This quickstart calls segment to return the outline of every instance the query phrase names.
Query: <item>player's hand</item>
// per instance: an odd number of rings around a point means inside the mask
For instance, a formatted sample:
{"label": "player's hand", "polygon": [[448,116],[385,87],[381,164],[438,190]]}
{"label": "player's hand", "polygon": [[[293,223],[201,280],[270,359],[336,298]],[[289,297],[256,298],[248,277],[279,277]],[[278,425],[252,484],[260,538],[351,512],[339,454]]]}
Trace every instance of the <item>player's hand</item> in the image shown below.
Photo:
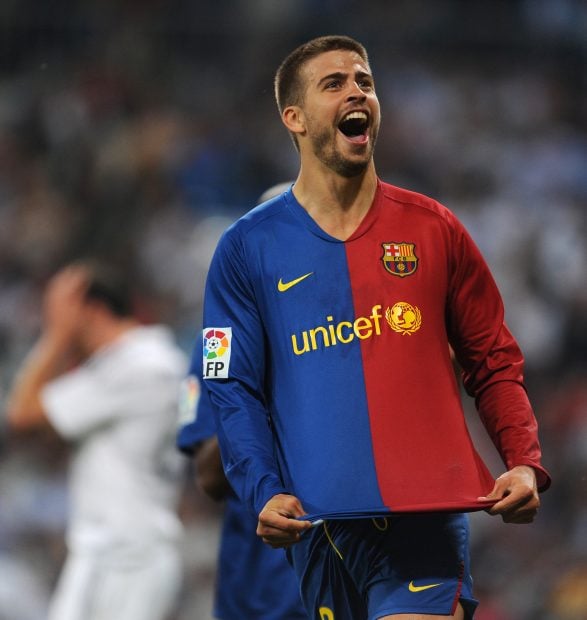
{"label": "player's hand", "polygon": [[517,466],[498,477],[493,489],[486,497],[478,498],[482,500],[498,500],[487,512],[492,515],[501,515],[504,522],[521,524],[532,522],[536,516],[540,503],[537,487],[535,470],[531,467],[527,466]]}
{"label": "player's hand", "polygon": [[50,281],[47,287],[44,300],[44,311],[45,331],[55,340],[61,342],[64,346],[68,345],[78,329],[82,320],[82,314],[85,302],[85,294],[87,289],[89,276],[85,267],[74,265],[66,268],[56,274]]}
{"label": "player's hand", "polygon": [[257,535],[261,537],[264,542],[275,548],[288,547],[300,540],[301,534],[311,527],[310,521],[297,519],[306,514],[299,500],[292,495],[280,494],[274,496],[268,501],[259,515],[257,530]]}

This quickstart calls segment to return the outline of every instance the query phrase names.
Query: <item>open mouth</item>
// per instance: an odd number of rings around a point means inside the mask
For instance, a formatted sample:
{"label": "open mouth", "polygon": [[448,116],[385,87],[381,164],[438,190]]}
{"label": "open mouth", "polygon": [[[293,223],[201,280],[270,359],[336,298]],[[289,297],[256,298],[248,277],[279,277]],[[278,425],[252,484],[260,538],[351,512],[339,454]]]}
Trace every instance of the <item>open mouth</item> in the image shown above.
{"label": "open mouth", "polygon": [[368,136],[367,132],[369,125],[369,119],[367,113],[360,111],[355,111],[346,115],[338,125],[338,129],[351,141],[357,143],[363,143],[368,141]]}

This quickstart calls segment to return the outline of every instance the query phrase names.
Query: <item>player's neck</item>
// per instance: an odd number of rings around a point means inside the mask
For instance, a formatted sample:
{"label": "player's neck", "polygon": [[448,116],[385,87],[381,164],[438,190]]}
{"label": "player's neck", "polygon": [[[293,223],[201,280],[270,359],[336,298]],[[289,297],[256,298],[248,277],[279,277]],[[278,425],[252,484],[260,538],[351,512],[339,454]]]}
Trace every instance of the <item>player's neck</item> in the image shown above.
{"label": "player's neck", "polygon": [[302,169],[293,189],[294,194],[299,203],[325,232],[334,237],[341,240],[346,240],[354,233],[371,207],[377,186],[377,178],[374,166],[370,165],[362,175],[350,178],[346,178],[336,174],[320,175],[308,174]]}

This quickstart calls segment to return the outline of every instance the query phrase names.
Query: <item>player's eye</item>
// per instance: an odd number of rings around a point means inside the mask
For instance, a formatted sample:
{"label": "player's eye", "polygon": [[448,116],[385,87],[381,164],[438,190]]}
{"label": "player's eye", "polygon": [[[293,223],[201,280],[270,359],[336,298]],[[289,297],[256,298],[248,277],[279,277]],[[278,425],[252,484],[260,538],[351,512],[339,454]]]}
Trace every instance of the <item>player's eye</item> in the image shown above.
{"label": "player's eye", "polygon": [[359,87],[363,90],[372,90],[374,87],[372,80],[368,79],[362,79],[358,81],[358,83]]}

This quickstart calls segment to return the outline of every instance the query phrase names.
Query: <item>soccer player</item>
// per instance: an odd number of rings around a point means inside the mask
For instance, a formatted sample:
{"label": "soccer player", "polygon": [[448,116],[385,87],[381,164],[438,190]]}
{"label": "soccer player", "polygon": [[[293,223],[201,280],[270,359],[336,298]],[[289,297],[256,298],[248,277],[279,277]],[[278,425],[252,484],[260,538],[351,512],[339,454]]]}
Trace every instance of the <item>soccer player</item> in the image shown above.
{"label": "soccer player", "polygon": [[[380,124],[380,109],[367,53],[362,45],[349,37],[331,36],[314,39],[293,51],[280,65],[274,82],[280,116],[300,155],[300,172],[291,190],[251,210],[224,233],[213,257],[205,290],[203,376],[218,416],[218,436],[225,470],[233,490],[258,514],[258,535],[272,547],[285,547],[297,574],[308,615],[324,620],[472,618],[476,606],[469,569],[467,512],[484,509],[510,523],[530,523],[538,512],[539,491],[547,488],[551,480],[542,465],[536,422],[523,382],[523,355],[504,321],[504,309],[496,283],[473,241],[451,211],[429,197],[384,183],[376,174],[373,155]],[[495,480],[475,450],[467,430],[450,354],[451,347],[463,372],[463,381],[507,469]],[[359,596],[346,596],[351,582]]]}
{"label": "soccer player", "polygon": [[101,264],[85,262],[71,265],[58,272],[47,285],[44,302],[44,325],[39,340],[23,364],[13,386],[8,403],[9,422],[16,431],[51,428],[74,446],[70,472],[70,516],[67,532],[68,555],[53,597],[48,616],[50,620],[165,620],[175,604],[182,577],[181,557],[178,544],[182,531],[176,511],[182,461],[174,448],[179,387],[188,363],[166,327],[160,325],[142,326],[132,314],[130,291],[120,274]]}
{"label": "soccer player", "polygon": [[224,474],[216,434],[216,424],[213,409],[205,385],[202,381],[202,344],[201,339],[195,350],[189,374],[184,383],[181,409],[184,422],[180,427],[177,437],[177,444],[180,450],[194,458],[197,484],[215,501],[225,500],[225,505],[219,551],[214,608],[214,617],[223,620],[303,620],[308,618],[304,611],[295,574],[281,549],[273,550],[256,536],[257,518],[234,494]]}

